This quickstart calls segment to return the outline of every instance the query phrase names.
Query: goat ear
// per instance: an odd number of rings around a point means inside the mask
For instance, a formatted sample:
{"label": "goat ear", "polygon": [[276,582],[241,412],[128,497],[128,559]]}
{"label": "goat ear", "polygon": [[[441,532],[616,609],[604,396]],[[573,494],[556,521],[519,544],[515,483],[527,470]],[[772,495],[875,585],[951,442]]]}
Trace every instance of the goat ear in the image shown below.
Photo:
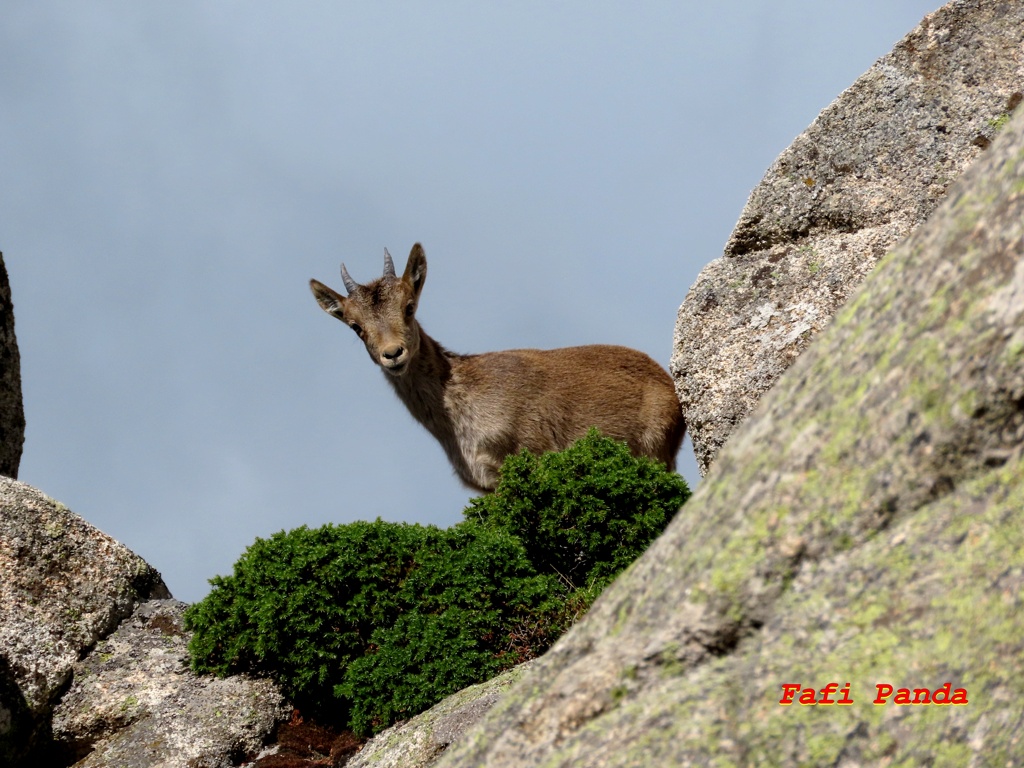
{"label": "goat ear", "polygon": [[340,320],[344,320],[344,312],[347,301],[345,297],[327,286],[314,279],[310,280],[310,288],[319,305],[324,311]]}
{"label": "goat ear", "polygon": [[421,244],[417,243],[412,247],[402,279],[412,285],[415,297],[419,295],[425,281],[427,270],[427,263],[425,253]]}

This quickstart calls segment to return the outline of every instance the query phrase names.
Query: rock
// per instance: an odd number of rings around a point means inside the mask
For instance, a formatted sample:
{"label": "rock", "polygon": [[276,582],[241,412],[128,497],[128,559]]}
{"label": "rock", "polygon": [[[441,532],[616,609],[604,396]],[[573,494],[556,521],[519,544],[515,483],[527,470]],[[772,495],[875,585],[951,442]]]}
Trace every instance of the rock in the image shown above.
{"label": "rock", "polygon": [[429,765],[467,730],[478,722],[494,705],[505,691],[532,666],[534,662],[527,662],[506,672],[487,682],[471,686],[448,697],[427,711],[385,730],[369,741],[356,756],[347,763],[348,768],[423,768]]}
{"label": "rock", "polygon": [[237,765],[242,757],[255,755],[289,710],[277,685],[263,679],[198,677],[187,668],[189,636],[182,627],[183,604],[173,600],[157,572],[135,554],[41,492],[13,479],[0,479],[0,765],[76,765],[82,768],[134,768],[187,765],[194,768]]}
{"label": "rock", "polygon": [[811,339],[824,328],[881,257],[930,215],[951,184],[991,141],[1024,91],[1024,1],[981,3],[956,0],[930,15],[834,102],[779,156],[753,191],[726,246],[724,256],[707,265],[679,308],[671,367],[701,473],[705,473],[721,446],[788,366],[806,349]]}
{"label": "rock", "polygon": [[20,357],[16,339],[13,305],[8,275],[0,253],[0,475],[13,478],[17,477],[24,441],[25,425],[20,372]]}
{"label": "rock", "polygon": [[74,663],[101,638],[110,633],[143,599],[170,596],[157,571],[121,544],[96,529],[62,505],[29,486],[8,478],[0,478],[0,764],[11,764],[39,741],[56,698],[69,679]]}
{"label": "rock", "polygon": [[79,758],[75,768],[154,768],[158,766],[226,767],[236,765],[241,758],[255,756],[280,722],[291,712],[278,688],[270,681],[237,676],[226,678],[200,677],[189,671],[187,646],[190,635],[183,627],[184,604],[172,599],[146,602],[110,636],[99,643],[86,658],[74,665],[74,681],[53,713],[53,737],[70,762]]}
{"label": "rock", "polygon": [[[1024,373],[1024,114],[1019,114],[953,188],[932,217],[880,263],[830,325],[774,386],[722,451],[702,484],[662,537],[601,596],[589,613],[504,696],[484,719],[436,762],[442,768],[498,766],[797,765],[1021,765],[1024,761]],[[938,690],[963,688],[968,705],[873,705],[878,685]],[[785,683],[820,690],[832,683],[850,684],[851,706],[781,706]],[[1002,11],[1009,19],[1020,6],[1007,3]],[[984,18],[985,4],[971,6]]]}

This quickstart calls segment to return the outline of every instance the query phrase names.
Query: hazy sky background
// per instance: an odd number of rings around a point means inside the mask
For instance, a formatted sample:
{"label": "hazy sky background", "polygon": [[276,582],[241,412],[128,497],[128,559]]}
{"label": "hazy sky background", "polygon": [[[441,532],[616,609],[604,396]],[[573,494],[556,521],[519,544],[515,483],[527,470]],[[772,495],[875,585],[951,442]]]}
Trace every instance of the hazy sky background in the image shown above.
{"label": "hazy sky background", "polygon": [[[448,525],[459,520],[470,493],[456,481],[440,448],[399,403],[353,333],[318,309],[307,287],[312,276],[340,289],[339,261],[362,283],[380,275],[385,245],[401,270],[413,242],[424,243],[430,268],[418,315],[426,331],[456,352],[614,342],[642,349],[667,367],[677,309],[702,266],[718,256],[750,192],[774,158],[844,89],[939,3],[935,0],[737,0],[713,3],[481,2],[58,2],[6,0],[0,23],[0,245],[12,283],[28,427],[19,477],[67,505],[158,567],[176,598],[197,601],[255,538],[293,527],[373,518]],[[678,463],[692,486],[699,480],[688,440]]]}

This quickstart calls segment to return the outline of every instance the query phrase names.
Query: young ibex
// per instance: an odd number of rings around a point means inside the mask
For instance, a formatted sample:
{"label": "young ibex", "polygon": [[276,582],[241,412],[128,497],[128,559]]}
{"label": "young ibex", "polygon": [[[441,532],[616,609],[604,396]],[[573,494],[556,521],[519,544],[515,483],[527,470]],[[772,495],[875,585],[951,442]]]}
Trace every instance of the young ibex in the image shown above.
{"label": "young ibex", "polygon": [[462,356],[447,350],[423,331],[414,317],[428,268],[423,247],[417,243],[412,249],[402,278],[397,277],[392,259],[385,249],[384,276],[366,285],[355,283],[342,263],[341,273],[348,297],[313,279],[309,283],[318,303],[328,313],[347,324],[362,339],[372,360],[383,369],[390,384],[415,418],[439,440],[460,479],[471,488],[489,492],[496,487],[504,458],[524,448],[535,454],[564,449],[595,426],[604,436],[626,442],[634,455],[650,456],[672,468],[686,428],[670,376],[655,362],[640,351],[618,346],[594,345],[548,350],[522,349]]}

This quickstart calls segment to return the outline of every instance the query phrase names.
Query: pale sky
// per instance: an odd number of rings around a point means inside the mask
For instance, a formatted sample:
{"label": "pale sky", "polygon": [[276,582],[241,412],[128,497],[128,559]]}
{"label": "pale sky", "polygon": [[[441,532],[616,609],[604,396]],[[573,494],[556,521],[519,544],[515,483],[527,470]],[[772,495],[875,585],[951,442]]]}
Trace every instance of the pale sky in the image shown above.
{"label": "pale sky", "polygon": [[[418,315],[425,330],[455,352],[613,342],[641,349],[668,367],[676,311],[703,265],[718,257],[750,191],[776,156],[842,91],[937,5],[909,0],[557,3],[135,2],[8,0],[0,17],[0,245],[12,284],[28,432],[19,477],[62,502],[159,568],[175,597],[192,602],[208,592],[207,578],[226,573],[252,540],[292,527],[377,518],[447,526],[459,520],[471,493],[456,481],[439,445],[406,413],[352,332],[319,310],[307,287],[312,276],[340,290],[339,263],[363,283],[380,275],[386,246],[401,270],[412,243],[423,242],[430,266]],[[693,487],[699,479],[688,440],[678,466]]]}

